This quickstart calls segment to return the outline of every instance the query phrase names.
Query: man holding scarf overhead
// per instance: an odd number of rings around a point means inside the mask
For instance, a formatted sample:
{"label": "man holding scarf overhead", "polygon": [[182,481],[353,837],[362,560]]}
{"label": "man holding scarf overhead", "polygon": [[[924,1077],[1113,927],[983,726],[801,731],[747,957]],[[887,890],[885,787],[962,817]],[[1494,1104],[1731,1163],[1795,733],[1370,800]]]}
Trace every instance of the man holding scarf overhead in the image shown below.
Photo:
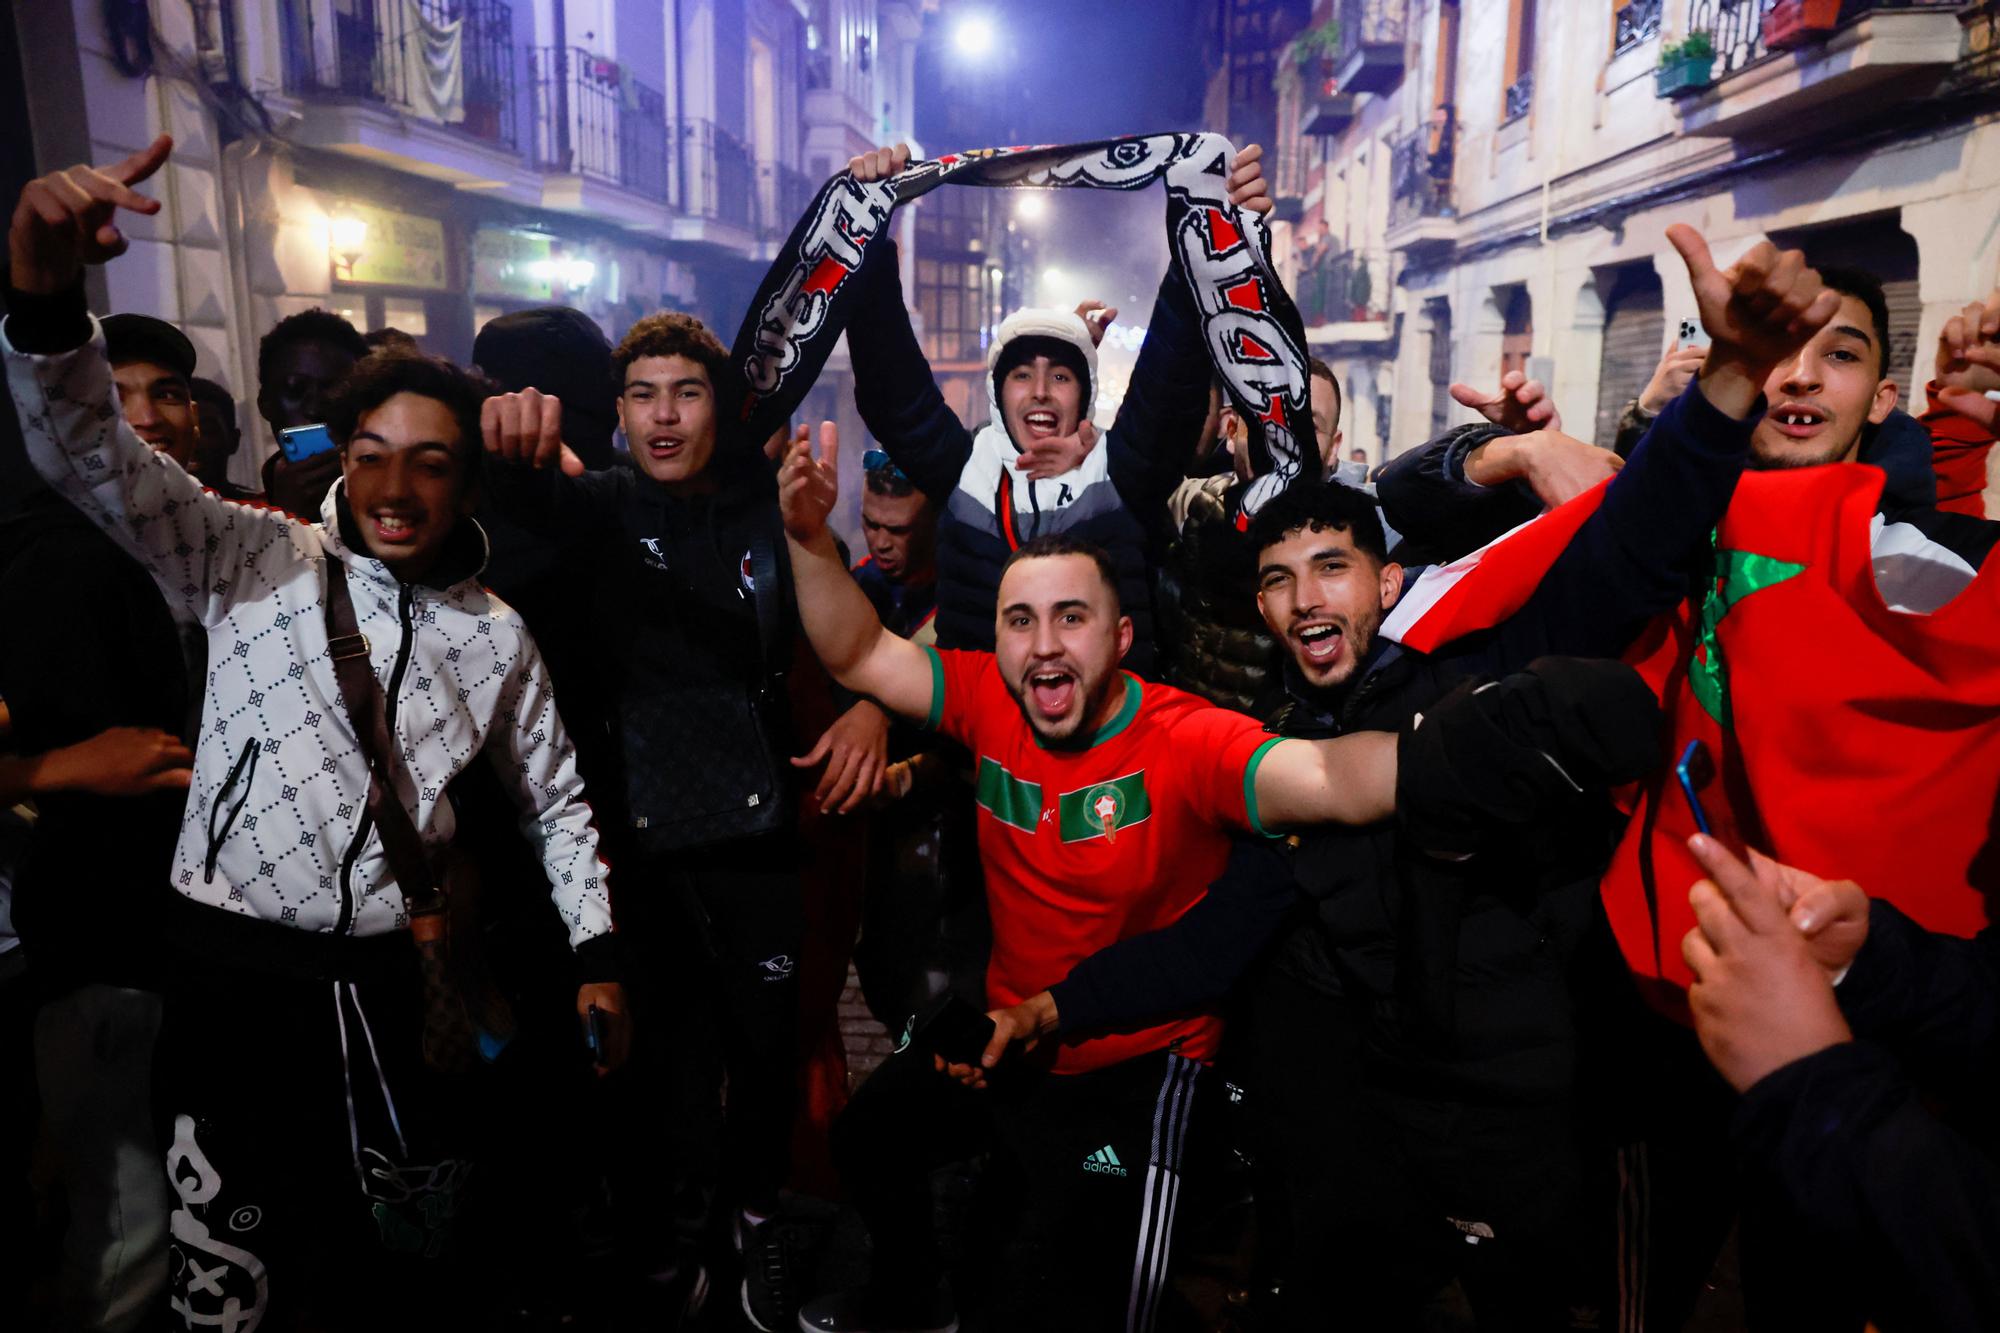
{"label": "man holding scarf overhead", "polygon": [[[1001,322],[987,352],[990,417],[977,431],[966,429],[945,401],[912,328],[893,245],[875,247],[863,266],[857,327],[868,333],[850,340],[859,410],[872,435],[940,510],[938,642],[946,648],[992,648],[992,613],[1000,568],[1012,551],[1038,535],[1065,533],[1093,541],[1111,553],[1136,631],[1130,667],[1149,676],[1155,663],[1148,535],[1172,488],[1184,476],[1205,417],[1208,364],[1194,295],[1175,257],[1162,281],[1144,345],[1114,424],[1100,443],[1089,421],[1098,378],[1096,344],[1083,320],[1068,311],[1023,308]],[[1228,180],[1230,203],[1260,215],[1271,208],[1258,146],[1236,153]],[[908,148],[902,144],[853,158],[848,169],[859,182],[889,178],[907,167]]]}

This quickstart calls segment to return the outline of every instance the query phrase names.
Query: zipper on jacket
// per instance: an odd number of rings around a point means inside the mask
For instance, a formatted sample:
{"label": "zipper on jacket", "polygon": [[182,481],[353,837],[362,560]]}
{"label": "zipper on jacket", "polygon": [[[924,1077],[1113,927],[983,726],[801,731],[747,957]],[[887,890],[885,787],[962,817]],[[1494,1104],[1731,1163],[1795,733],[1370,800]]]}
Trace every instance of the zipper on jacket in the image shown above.
{"label": "zipper on jacket", "polygon": [[[245,744],[222,785],[218,790],[208,816],[208,844],[204,867],[204,883],[213,883],[220,850],[248,799],[261,746],[259,739],[253,736]],[[216,821],[224,800],[241,782],[241,790],[218,830]]]}
{"label": "zipper on jacket", "polygon": [[[396,743],[395,718],[400,689],[413,647],[414,625],[412,614],[414,587],[405,584],[399,591],[398,611],[401,630],[399,647],[385,695],[385,726],[392,748]],[[363,812],[354,836],[342,858],[339,881],[341,897],[340,913],[334,929],[336,935],[349,934],[353,923],[354,907],[351,879],[353,867],[363,846],[373,829],[372,816],[366,809],[364,796]],[[385,794],[388,799],[399,799],[392,785]],[[385,762],[394,763],[394,754],[384,757]]]}

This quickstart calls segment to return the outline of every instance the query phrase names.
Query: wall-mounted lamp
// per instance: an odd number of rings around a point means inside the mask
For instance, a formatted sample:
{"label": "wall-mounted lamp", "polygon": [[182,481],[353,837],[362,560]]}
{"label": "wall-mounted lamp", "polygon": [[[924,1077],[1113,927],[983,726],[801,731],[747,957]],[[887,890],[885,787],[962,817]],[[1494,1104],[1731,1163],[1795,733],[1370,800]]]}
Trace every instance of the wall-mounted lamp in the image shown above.
{"label": "wall-mounted lamp", "polygon": [[348,214],[333,217],[329,222],[329,250],[340,276],[351,278],[354,267],[365,251],[369,223],[360,217]]}

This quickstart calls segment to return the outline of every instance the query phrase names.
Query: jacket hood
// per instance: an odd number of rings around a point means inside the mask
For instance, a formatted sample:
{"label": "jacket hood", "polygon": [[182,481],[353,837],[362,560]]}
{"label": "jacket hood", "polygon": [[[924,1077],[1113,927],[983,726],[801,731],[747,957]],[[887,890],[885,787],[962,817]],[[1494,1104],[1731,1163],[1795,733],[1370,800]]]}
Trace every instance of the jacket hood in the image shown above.
{"label": "jacket hood", "polygon": [[1089,380],[1085,397],[1085,416],[1094,397],[1098,374],[1097,350],[1084,321],[1072,311],[1030,308],[1014,312],[1001,322],[989,346],[986,359],[986,377],[992,421],[1002,422],[994,374],[1001,356],[1009,344],[1023,337],[1048,337],[1073,345],[1083,358]]}
{"label": "jacket hood", "polygon": [[[358,567],[367,575],[388,583],[400,582],[395,574],[367,549],[345,496],[345,478],[337,478],[323,499],[320,514],[324,541],[331,554],[351,567]],[[462,517],[447,537],[439,561],[421,584],[441,591],[459,583],[476,579],[484,572],[490,557],[490,543],[482,526],[471,516]]]}

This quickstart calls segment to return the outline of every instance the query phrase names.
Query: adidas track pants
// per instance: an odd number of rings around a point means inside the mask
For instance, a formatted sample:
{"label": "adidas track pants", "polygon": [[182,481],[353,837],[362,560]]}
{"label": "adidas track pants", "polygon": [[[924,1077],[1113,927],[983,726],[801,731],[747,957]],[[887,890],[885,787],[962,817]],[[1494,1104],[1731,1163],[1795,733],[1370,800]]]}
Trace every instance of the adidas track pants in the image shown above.
{"label": "adidas track pants", "polygon": [[1155,1328],[1171,1263],[1184,1170],[1209,1075],[1199,1063],[1163,1050],[1078,1076],[1016,1070],[984,1091],[968,1090],[932,1070],[928,1057],[892,1057],[866,1081],[833,1129],[833,1149],[845,1186],[871,1229],[876,1281],[918,1288],[935,1283],[944,1273],[933,1221],[929,1176],[936,1167],[990,1153],[975,1203],[975,1226],[988,1230],[965,1245],[967,1279],[958,1286],[961,1307],[989,1301],[995,1330],[1149,1330]]}

